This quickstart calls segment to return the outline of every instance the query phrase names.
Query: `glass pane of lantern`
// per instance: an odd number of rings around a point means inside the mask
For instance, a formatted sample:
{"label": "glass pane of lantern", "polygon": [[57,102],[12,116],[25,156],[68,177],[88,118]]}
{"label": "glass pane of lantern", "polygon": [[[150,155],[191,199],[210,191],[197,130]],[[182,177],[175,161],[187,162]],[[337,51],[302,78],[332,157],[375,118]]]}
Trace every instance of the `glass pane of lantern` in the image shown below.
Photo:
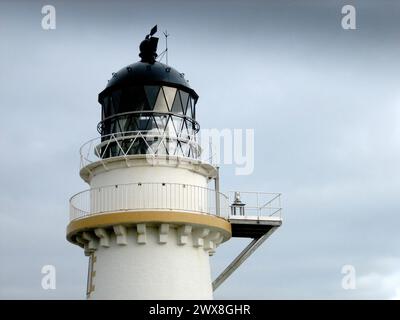
{"label": "glass pane of lantern", "polygon": [[182,120],[183,122],[182,118],[178,117],[173,117],[172,120],[174,124],[177,134],[178,138],[179,137],[181,132],[182,126]]}
{"label": "glass pane of lantern", "polygon": [[187,92],[181,91],[180,90],[182,103],[184,114],[186,114],[186,110],[188,102],[189,96],[189,94]]}
{"label": "glass pane of lantern", "polygon": [[178,90],[175,96],[175,97],[171,111],[171,112],[175,113],[182,114],[183,112],[181,101],[180,94],[180,90]]}
{"label": "glass pane of lantern", "polygon": [[119,124],[119,131],[122,132],[127,131],[125,130],[126,120],[128,120],[124,117],[123,117],[118,120]]}
{"label": "glass pane of lantern", "polygon": [[182,121],[181,136],[182,138],[187,139],[188,137],[189,132],[188,131],[186,123],[186,120],[184,120]]}
{"label": "glass pane of lantern", "polygon": [[192,112],[192,98],[190,97],[189,96],[188,103],[186,114],[189,117],[193,117]]}
{"label": "glass pane of lantern", "polygon": [[181,144],[182,150],[184,156],[189,156],[189,145],[186,143],[182,142]]}
{"label": "glass pane of lantern", "polygon": [[155,122],[157,126],[159,133],[162,134],[166,128],[166,126],[168,118],[167,116],[154,116]]}
{"label": "glass pane of lantern", "polygon": [[158,94],[158,96],[153,110],[159,112],[169,112],[165,98],[163,91],[164,90],[160,90]]}
{"label": "glass pane of lantern", "polygon": [[117,132],[121,132],[122,131],[118,117],[117,119],[113,119],[114,127],[113,133]]}
{"label": "glass pane of lantern", "polygon": [[192,117],[194,120],[196,116],[195,111],[195,99],[192,98],[191,101],[192,99],[192,106],[191,104],[192,110]]}
{"label": "glass pane of lantern", "polygon": [[179,142],[178,142],[175,154],[179,156],[183,156],[183,152],[181,147],[181,143]]}
{"label": "glass pane of lantern", "polygon": [[194,128],[194,124],[195,126],[194,122],[193,122],[187,120],[186,122],[188,130],[189,135],[191,135],[191,136],[195,133]]}
{"label": "glass pane of lantern", "polygon": [[170,155],[175,155],[177,147],[177,145],[176,141],[170,140],[165,143],[165,144],[167,148],[167,153]]}
{"label": "glass pane of lantern", "polygon": [[169,121],[171,124],[171,126],[174,131],[174,136],[177,137],[179,132],[180,128],[177,124],[175,120],[178,117],[172,116],[171,116]]}
{"label": "glass pane of lantern", "polygon": [[173,105],[174,100],[177,89],[176,88],[168,87],[164,86],[163,89],[166,100],[167,101],[168,109],[171,110]]}
{"label": "glass pane of lantern", "polygon": [[149,110],[149,106],[148,102],[143,86],[134,86],[125,89],[122,91],[120,112],[138,111],[145,110]]}
{"label": "glass pane of lantern", "polygon": [[103,106],[102,111],[103,109],[103,115],[102,119],[104,119],[108,117],[112,114],[111,111],[111,107],[110,96],[109,98],[108,96],[103,99]]}
{"label": "glass pane of lantern", "polygon": [[111,99],[111,111],[114,115],[115,114],[119,113],[120,100],[121,94],[121,90],[117,90],[117,91],[112,92]]}
{"label": "glass pane of lantern", "polygon": [[125,127],[124,131],[127,132],[136,130],[136,121],[135,123],[136,118],[131,116],[128,116],[127,119],[125,126]]}
{"label": "glass pane of lantern", "polygon": [[147,98],[149,104],[150,110],[153,110],[155,104],[159,91],[159,86],[145,86],[144,88]]}
{"label": "glass pane of lantern", "polygon": [[110,121],[110,132],[109,132],[110,134],[116,132],[116,124],[115,126],[116,122],[114,121]]}
{"label": "glass pane of lantern", "polygon": [[153,153],[158,153],[158,149],[162,147],[160,146],[161,140],[156,138],[150,141],[148,141],[149,147],[150,145],[151,150],[147,151],[150,153],[150,152]]}
{"label": "glass pane of lantern", "polygon": [[148,116],[140,116],[140,118],[138,120],[138,130],[142,131],[143,130],[147,130],[151,129],[150,117]]}
{"label": "glass pane of lantern", "polygon": [[164,126],[164,125],[160,118],[158,117],[151,116],[150,119],[149,123],[150,123],[148,130],[150,131],[149,133],[153,134],[157,134],[157,135],[163,132]]}
{"label": "glass pane of lantern", "polygon": [[135,99],[136,95],[135,93],[136,89],[135,87],[131,88],[126,88],[121,91],[120,101],[118,111],[118,113],[122,113],[131,111],[136,109]]}
{"label": "glass pane of lantern", "polygon": [[173,123],[172,118],[171,116],[168,116],[168,120],[165,128],[165,133],[170,136],[176,136],[176,131]]}
{"label": "glass pane of lantern", "polygon": [[132,117],[131,116],[131,120],[130,131],[138,131],[142,130],[140,128],[140,122],[139,120],[140,118],[136,116]]}

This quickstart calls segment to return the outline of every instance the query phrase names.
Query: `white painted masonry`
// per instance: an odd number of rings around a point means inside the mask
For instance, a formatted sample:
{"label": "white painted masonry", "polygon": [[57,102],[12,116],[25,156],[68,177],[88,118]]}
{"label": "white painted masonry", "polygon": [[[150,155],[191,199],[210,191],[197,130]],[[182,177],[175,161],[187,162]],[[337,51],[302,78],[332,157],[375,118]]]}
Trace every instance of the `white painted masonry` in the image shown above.
{"label": "white painted masonry", "polygon": [[136,228],[132,227],[127,229],[126,241],[118,241],[116,234],[111,234],[109,247],[99,246],[95,253],[96,261],[93,267],[95,274],[92,280],[94,290],[90,295],[90,299],[212,299],[212,291],[208,249],[194,246],[192,237],[187,237],[186,243],[182,244],[176,228],[169,228],[167,233],[160,234],[160,227],[154,226],[146,226],[146,241],[140,241]]}

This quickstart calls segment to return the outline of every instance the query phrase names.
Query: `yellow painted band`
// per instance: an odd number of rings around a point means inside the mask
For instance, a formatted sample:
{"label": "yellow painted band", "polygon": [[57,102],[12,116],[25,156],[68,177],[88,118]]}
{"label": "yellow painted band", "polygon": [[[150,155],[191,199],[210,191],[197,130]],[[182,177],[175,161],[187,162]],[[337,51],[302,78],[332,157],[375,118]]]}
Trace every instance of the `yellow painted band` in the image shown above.
{"label": "yellow painted band", "polygon": [[212,215],[198,214],[183,212],[159,211],[130,211],[126,212],[113,212],[94,215],[71,221],[67,227],[67,239],[72,242],[72,237],[80,232],[97,228],[104,228],[116,225],[134,225],[140,223],[168,223],[181,225],[186,224],[204,226],[218,229],[226,236],[230,238],[232,233],[231,224],[225,219]]}

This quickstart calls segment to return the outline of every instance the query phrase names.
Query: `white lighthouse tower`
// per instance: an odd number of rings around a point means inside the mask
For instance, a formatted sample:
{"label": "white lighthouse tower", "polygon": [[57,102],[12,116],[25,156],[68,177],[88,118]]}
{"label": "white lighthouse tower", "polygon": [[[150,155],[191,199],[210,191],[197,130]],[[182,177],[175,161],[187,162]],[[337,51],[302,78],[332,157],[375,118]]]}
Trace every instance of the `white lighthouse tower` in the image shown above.
{"label": "white lighthouse tower", "polygon": [[[218,171],[215,166],[200,160],[201,150],[197,142],[199,127],[196,117],[196,104],[199,96],[189,86],[183,75],[173,68],[155,60],[158,38],[154,37],[155,27],[140,45],[141,61],[130,65],[115,73],[105,89],[99,95],[99,102],[102,107],[102,114],[98,129],[101,136],[86,143],[81,149],[81,167],[80,176],[91,188],[73,196],[70,201],[70,222],[67,228],[67,240],[82,247],[89,258],[89,268],[87,286],[87,299],[211,299],[215,288],[282,222],[275,212],[266,219],[257,214],[257,230],[254,234],[255,218],[245,216],[243,210],[236,214],[236,207],[246,208],[237,198],[229,209],[228,198],[217,190],[209,189],[209,182],[218,178]],[[254,237],[252,244],[212,283],[209,258],[220,244],[233,236]],[[271,202],[264,207],[271,210]]]}

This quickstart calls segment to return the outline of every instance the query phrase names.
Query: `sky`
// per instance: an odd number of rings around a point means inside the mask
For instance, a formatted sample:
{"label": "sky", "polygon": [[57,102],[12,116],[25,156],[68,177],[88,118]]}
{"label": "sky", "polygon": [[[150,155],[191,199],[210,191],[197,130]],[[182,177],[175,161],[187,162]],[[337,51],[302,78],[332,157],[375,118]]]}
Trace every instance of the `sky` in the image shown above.
{"label": "sky", "polygon": [[[216,299],[400,299],[400,200],[400,93],[398,89],[400,69],[400,3],[396,1],[195,1],[48,1],[1,1],[0,6],[0,86],[1,90],[0,145],[0,262],[0,299],[85,299],[87,260],[80,248],[65,240],[70,196],[89,187],[79,177],[79,147],[88,140],[97,136],[96,126],[101,117],[97,96],[113,73],[138,59],[138,45],[153,25],[158,24],[160,30],[169,30],[169,64],[182,72],[199,95],[196,114],[202,128],[255,129],[254,172],[250,175],[235,175],[235,165],[221,165],[221,189],[278,192],[283,194],[283,224],[215,293]],[[242,250],[249,240],[233,239],[221,246],[211,259],[213,278]],[[57,274],[56,290],[42,290],[43,265],[55,265]],[[56,30],[42,29],[42,7],[49,4],[56,8]],[[356,30],[342,29],[342,7],[349,4],[356,8]],[[347,265],[353,266],[356,276],[356,289],[344,290],[342,268]],[[159,48],[163,48],[164,40],[160,38]]]}

